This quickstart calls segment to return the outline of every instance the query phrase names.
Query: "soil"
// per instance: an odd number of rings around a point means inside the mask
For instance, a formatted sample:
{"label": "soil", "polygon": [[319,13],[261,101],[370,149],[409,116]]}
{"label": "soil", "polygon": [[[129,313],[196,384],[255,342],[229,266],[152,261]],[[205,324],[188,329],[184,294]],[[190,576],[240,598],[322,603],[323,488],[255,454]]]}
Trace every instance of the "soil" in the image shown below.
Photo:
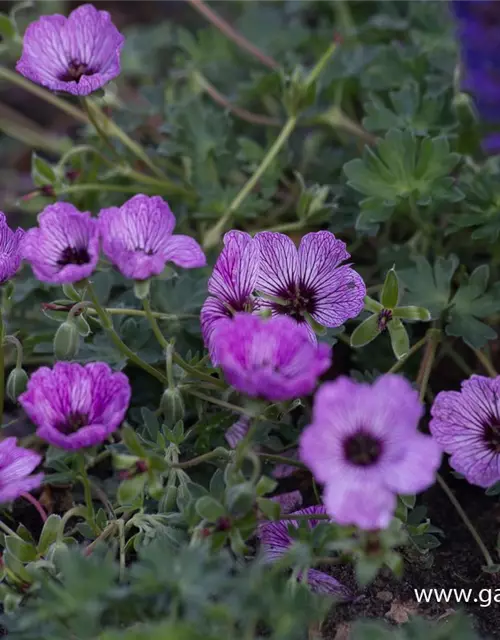
{"label": "soil", "polygon": [[[338,579],[352,588],[357,593],[353,602],[340,605],[333,609],[323,627],[322,632],[325,640],[347,640],[349,624],[358,618],[378,618],[393,624],[405,623],[411,615],[418,615],[435,620],[448,618],[460,610],[465,611],[482,638],[500,638],[500,604],[492,602],[489,607],[481,606],[479,602],[463,605],[455,602],[418,604],[414,595],[414,589],[430,588],[443,589],[472,589],[476,597],[481,589],[490,589],[500,595],[500,574],[491,574],[483,572],[484,559],[467,529],[444,493],[437,484],[427,492],[419,497],[418,503],[426,506],[432,523],[443,530],[446,536],[441,546],[433,551],[433,565],[429,568],[426,562],[407,558],[403,578],[398,580],[388,573],[381,573],[370,587],[363,591],[358,590],[351,570],[347,567],[336,567],[331,573]],[[496,549],[500,518],[500,504],[497,498],[486,496],[484,491],[455,478],[449,473],[444,473],[445,478],[456,495],[491,553]],[[497,554],[492,554],[495,561]]]}

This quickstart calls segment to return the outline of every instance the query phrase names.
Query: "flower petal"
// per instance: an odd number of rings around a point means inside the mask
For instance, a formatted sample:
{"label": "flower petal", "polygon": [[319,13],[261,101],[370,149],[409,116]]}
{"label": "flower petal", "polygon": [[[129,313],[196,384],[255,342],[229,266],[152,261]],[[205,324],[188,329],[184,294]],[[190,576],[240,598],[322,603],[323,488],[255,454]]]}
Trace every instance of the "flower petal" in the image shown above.
{"label": "flower petal", "polygon": [[172,235],[169,239],[162,253],[165,262],[170,261],[179,266],[185,268],[191,268],[202,267],[206,265],[206,258],[202,249],[198,243],[194,238],[184,235]]}
{"label": "flower petal", "polygon": [[258,244],[260,252],[260,270],[256,288],[266,294],[279,297],[283,296],[290,290],[294,291],[299,271],[299,262],[296,248],[291,239],[283,234],[271,232],[256,233],[255,240]]}
{"label": "flower petal", "polygon": [[258,276],[260,254],[258,245],[249,234],[238,231],[230,231],[224,235],[224,247],[216,263],[211,277],[208,284],[208,289],[211,294],[217,297],[222,301],[228,302],[235,311],[244,311],[243,306],[255,288]]}

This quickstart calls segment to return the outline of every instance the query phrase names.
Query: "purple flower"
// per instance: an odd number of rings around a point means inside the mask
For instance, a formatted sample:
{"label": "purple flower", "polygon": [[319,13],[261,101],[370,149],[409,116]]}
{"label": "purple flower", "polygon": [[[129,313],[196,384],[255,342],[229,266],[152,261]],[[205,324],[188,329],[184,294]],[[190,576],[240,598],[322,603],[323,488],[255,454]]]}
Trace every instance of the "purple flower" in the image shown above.
{"label": "purple flower", "polygon": [[18,269],[22,260],[21,245],[21,241],[25,234],[23,230],[19,228],[14,232],[8,227],[5,214],[0,211],[0,285],[3,284],[14,276]]}
{"label": "purple flower", "polygon": [[249,234],[238,231],[230,231],[224,235],[224,247],[215,265],[208,283],[209,296],[203,306],[201,313],[201,325],[203,338],[215,365],[212,343],[212,336],[218,321],[223,318],[231,318],[234,313],[245,311],[250,312],[256,309],[256,301],[253,294],[257,281],[259,268],[259,247]]}
{"label": "purple flower", "polygon": [[451,454],[450,463],[453,468],[464,476],[471,483],[486,488],[500,480],[500,377],[492,379],[474,374],[470,379],[462,383],[461,391],[443,391],[438,394],[431,409],[432,419],[429,426],[433,436],[446,452]]}
{"label": "purple flower", "polygon": [[97,10],[91,3],[77,7],[67,18],[58,14],[44,16],[29,25],[24,34],[23,49],[22,55],[16,66],[17,71],[34,82],[55,91],[63,91],[74,95],[85,96],[102,87],[120,73],[120,51],[125,39],[112,23],[108,12]]}
{"label": "purple flower", "polygon": [[[316,339],[307,321],[307,315],[321,325],[328,327],[339,327],[348,319],[356,317],[363,309],[366,290],[363,280],[349,265],[341,265],[350,257],[345,244],[328,231],[307,233],[302,239],[298,251],[290,238],[284,234],[269,232],[258,233],[255,237],[260,249],[260,272],[256,288],[259,292],[271,298],[262,302],[263,306],[271,307],[273,314],[287,315],[308,328],[312,339]],[[280,302],[271,299],[278,298]]]}
{"label": "purple flower", "polygon": [[220,320],[213,335],[214,348],[218,362],[230,384],[240,391],[250,396],[260,397],[273,401],[281,401],[309,394],[313,391],[319,376],[327,370],[331,363],[331,350],[324,342],[317,345],[310,342],[307,332],[290,318],[283,316],[267,319],[247,313],[237,313],[233,319]]}
{"label": "purple flower", "polygon": [[[297,467],[283,463],[281,463],[276,465],[272,473],[272,477],[276,479],[281,479],[286,478],[292,475],[298,471]],[[294,448],[279,454],[283,457],[288,458],[291,460],[298,460],[298,448]]]}
{"label": "purple flower", "polygon": [[34,469],[41,463],[42,457],[33,451],[17,446],[17,442],[15,437],[8,437],[0,442],[0,502],[2,504],[13,501],[24,493],[31,491],[39,487],[42,482],[44,474],[42,473],[31,475]]}
{"label": "purple flower", "polygon": [[231,448],[236,448],[239,442],[244,439],[249,430],[251,421],[249,417],[245,415],[241,415],[238,419],[232,426],[228,428],[225,434],[225,438]]}
{"label": "purple flower", "polygon": [[[500,63],[500,49],[498,45],[500,33],[500,9],[498,0],[454,0],[451,4],[455,15],[457,27],[457,35],[460,45],[463,69],[462,89],[472,94],[479,114],[486,123],[499,126],[500,122],[500,82],[497,70]],[[486,135],[482,145],[486,153],[497,153],[499,149],[494,136]]]}
{"label": "purple flower", "polygon": [[37,425],[37,435],[54,446],[69,450],[73,450],[98,445],[120,426],[125,416],[130,399],[131,389],[127,377],[122,373],[113,373],[107,364],[99,362],[83,366],[77,363],[57,362],[52,369],[41,367],[30,378],[26,392],[19,396],[19,401],[32,421]]}
{"label": "purple flower", "polygon": [[303,431],[300,441],[300,458],[310,469],[318,481],[325,484],[324,503],[330,516],[341,525],[354,525],[367,530],[386,528],[389,524],[396,505],[396,494],[411,494],[423,491],[432,484],[441,459],[441,450],[433,439],[416,431],[423,412],[417,393],[403,377],[389,374],[379,377],[373,385],[355,382],[345,377],[324,384],[315,395],[312,423]]}
{"label": "purple flower", "polygon": [[150,197],[139,193],[121,206],[100,210],[99,219],[104,254],[118,267],[124,276],[137,280],[143,280],[162,273],[168,260],[183,268],[192,268],[205,266],[206,258],[200,246],[193,238],[183,235],[172,235],[176,220],[167,203],[159,196]]}
{"label": "purple flower", "polygon": [[22,245],[23,256],[31,265],[35,275],[39,280],[54,284],[73,283],[91,275],[97,263],[99,256],[99,236],[97,220],[91,218],[88,212],[82,213],[69,203],[56,203],[46,207],[38,217],[39,227],[28,230],[24,237]]}
{"label": "purple flower", "polygon": [[[294,541],[289,532],[289,526],[298,528],[298,522],[291,520],[266,523],[259,526],[258,534],[262,547],[265,559],[270,562],[274,562],[280,559],[288,552]],[[307,582],[314,591],[325,593],[344,599],[348,599],[351,595],[348,589],[331,576],[323,572],[313,569],[307,571]],[[290,515],[301,515],[324,514],[326,509],[322,506],[314,506],[296,511]],[[312,519],[307,521],[309,527],[312,529],[319,524],[321,520]],[[299,574],[299,580],[302,581],[303,577]]]}
{"label": "purple flower", "polygon": [[302,506],[303,500],[301,492],[298,490],[294,490],[294,491],[283,493],[272,497],[271,500],[278,503],[280,505],[281,513],[284,514],[288,514],[294,511]]}

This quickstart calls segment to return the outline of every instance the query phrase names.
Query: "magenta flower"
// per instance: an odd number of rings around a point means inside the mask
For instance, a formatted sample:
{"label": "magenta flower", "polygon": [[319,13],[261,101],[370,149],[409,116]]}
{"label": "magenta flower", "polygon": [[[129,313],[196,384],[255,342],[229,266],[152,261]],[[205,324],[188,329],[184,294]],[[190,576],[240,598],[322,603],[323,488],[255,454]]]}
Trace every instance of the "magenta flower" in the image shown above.
{"label": "magenta flower", "polygon": [[310,342],[307,332],[290,318],[283,316],[267,319],[247,313],[238,313],[231,319],[220,320],[213,335],[213,345],[217,360],[229,383],[241,392],[273,401],[281,401],[309,394],[314,390],[318,377],[328,369],[331,363],[331,352],[329,346],[323,343],[317,345]]}
{"label": "magenta flower", "polygon": [[[289,526],[298,528],[298,522],[290,520],[265,523],[259,526],[258,533],[265,559],[270,562],[274,562],[280,559],[288,552],[294,541],[289,532]],[[325,593],[345,600],[350,598],[351,594],[347,588],[331,576],[321,571],[310,569],[306,575],[307,584],[316,592]],[[314,506],[296,511],[290,515],[301,515],[324,514],[326,509],[322,506]],[[319,524],[321,520],[312,519],[307,521],[308,526],[312,529]],[[303,575],[298,576],[299,581],[303,581]]]}
{"label": "magenta flower", "polygon": [[460,391],[443,391],[438,394],[431,409],[432,418],[429,427],[433,436],[446,452],[451,454],[450,463],[453,468],[464,476],[469,482],[486,488],[500,480],[500,376],[493,379],[473,374],[470,379],[463,382]]}
{"label": "magenta flower", "polygon": [[184,235],[172,235],[176,220],[167,203],[159,196],[151,197],[138,193],[119,208],[115,207],[101,210],[99,220],[104,253],[118,268],[124,276],[137,280],[146,280],[152,276],[161,274],[165,267],[166,263],[170,261],[183,268],[192,268],[205,266],[206,258],[199,244],[191,237]]}
{"label": "magenta flower", "polygon": [[389,374],[379,377],[373,385],[358,383],[344,377],[324,384],[315,395],[312,423],[303,431],[300,441],[300,458],[310,469],[317,480],[325,485],[324,502],[328,514],[341,525],[354,525],[367,530],[386,528],[389,524],[396,506],[396,494],[411,494],[420,492],[432,485],[441,459],[441,447],[430,437],[419,433],[417,429],[423,410],[417,393],[403,377]]}
{"label": "magenta flower", "polygon": [[131,390],[128,378],[122,373],[114,373],[107,364],[99,362],[83,366],[77,363],[57,362],[52,369],[41,367],[30,378],[26,392],[19,396],[19,401],[32,421],[37,425],[37,435],[51,444],[63,449],[72,450],[98,445],[120,426],[125,416],[130,399]]}
{"label": "magenta flower", "polygon": [[22,249],[23,256],[31,265],[35,275],[39,280],[54,284],[60,284],[76,282],[91,275],[97,263],[99,256],[99,236],[97,220],[91,218],[88,212],[82,213],[69,203],[57,203],[47,206],[38,217],[39,227],[29,229],[23,238]]}
{"label": "magenta flower", "polygon": [[77,7],[67,18],[58,14],[44,16],[29,25],[24,34],[23,49],[22,55],[16,66],[17,71],[34,82],[55,91],[63,91],[74,95],[85,96],[102,87],[120,73],[120,51],[125,39],[112,23],[108,12],[97,10],[91,3]]}
{"label": "magenta flower", "polygon": [[307,322],[308,316],[321,325],[328,327],[339,327],[348,319],[356,317],[363,309],[366,290],[363,280],[349,265],[341,265],[350,258],[345,244],[328,231],[307,233],[302,239],[298,251],[290,238],[284,234],[269,232],[258,233],[255,237],[260,249],[260,273],[256,287],[258,291],[271,299],[263,300],[262,304],[272,309],[273,314],[281,314],[290,316],[297,322],[308,327],[311,338],[315,340],[314,333]]}
{"label": "magenta flower", "polygon": [[25,234],[23,230],[19,228],[14,232],[8,227],[5,214],[0,211],[0,285],[11,279],[17,271],[20,265],[22,259],[21,242]]}
{"label": "magenta flower", "polygon": [[238,231],[230,231],[224,235],[224,247],[215,265],[208,283],[209,296],[202,307],[201,314],[201,327],[205,344],[210,351],[214,363],[214,355],[211,342],[212,336],[218,321],[223,318],[231,318],[235,312],[250,312],[256,309],[256,300],[252,294],[256,286],[259,269],[259,247],[249,234]]}
{"label": "magenta flower", "polygon": [[31,475],[34,470],[42,461],[42,456],[33,451],[17,446],[17,441],[15,437],[8,437],[0,442],[0,503],[3,504],[13,501],[24,493],[31,491],[37,488],[41,485],[44,475],[43,473]]}

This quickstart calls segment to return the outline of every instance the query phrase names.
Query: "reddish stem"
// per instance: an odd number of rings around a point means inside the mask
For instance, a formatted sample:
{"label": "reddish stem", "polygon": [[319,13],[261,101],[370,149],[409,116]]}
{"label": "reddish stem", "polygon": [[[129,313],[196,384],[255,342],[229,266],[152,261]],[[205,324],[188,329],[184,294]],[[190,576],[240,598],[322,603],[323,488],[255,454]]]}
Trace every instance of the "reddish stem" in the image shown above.
{"label": "reddish stem", "polygon": [[46,522],[48,517],[46,512],[38,500],[29,493],[24,493],[20,495],[25,499],[25,500],[29,502],[35,507],[41,518],[44,523]]}

